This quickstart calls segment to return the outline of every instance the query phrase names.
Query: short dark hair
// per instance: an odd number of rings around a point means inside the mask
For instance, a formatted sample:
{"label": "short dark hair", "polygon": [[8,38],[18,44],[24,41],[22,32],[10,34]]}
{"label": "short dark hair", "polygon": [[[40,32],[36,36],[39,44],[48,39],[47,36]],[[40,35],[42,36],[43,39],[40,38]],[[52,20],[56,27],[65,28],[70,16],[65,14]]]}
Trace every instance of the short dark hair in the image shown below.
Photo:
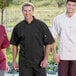
{"label": "short dark hair", "polygon": [[69,1],[73,2],[76,2],[76,0],[70,0],[66,0],[67,4]]}
{"label": "short dark hair", "polygon": [[31,3],[25,3],[22,7],[22,12],[25,6],[31,6],[33,11],[34,9],[34,5]]}

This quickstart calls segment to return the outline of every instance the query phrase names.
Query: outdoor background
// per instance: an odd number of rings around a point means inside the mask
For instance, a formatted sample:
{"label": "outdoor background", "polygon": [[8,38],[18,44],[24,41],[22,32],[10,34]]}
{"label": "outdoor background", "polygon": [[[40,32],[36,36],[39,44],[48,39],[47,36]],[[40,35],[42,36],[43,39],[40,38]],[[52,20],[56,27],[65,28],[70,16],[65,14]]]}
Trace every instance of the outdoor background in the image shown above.
{"label": "outdoor background", "polygon": [[[65,1],[67,0],[0,0],[0,24],[3,24],[5,26],[9,40],[10,42],[10,39],[13,27],[19,22],[24,19],[22,12],[22,5],[27,2],[32,2],[34,5],[35,9],[34,16],[39,19],[43,21],[47,24],[48,27],[51,27],[54,17],[57,16],[57,15],[62,13],[65,12]],[[12,47],[11,44],[9,48],[7,48],[7,60],[10,67],[10,69],[9,73],[15,73],[11,70],[13,70],[12,65]],[[51,70],[57,72],[57,65],[53,62],[52,57],[52,53],[50,49],[50,54],[49,56],[47,70]],[[58,49],[58,42],[57,44],[57,51]],[[17,64],[18,62],[18,56],[17,58]]]}

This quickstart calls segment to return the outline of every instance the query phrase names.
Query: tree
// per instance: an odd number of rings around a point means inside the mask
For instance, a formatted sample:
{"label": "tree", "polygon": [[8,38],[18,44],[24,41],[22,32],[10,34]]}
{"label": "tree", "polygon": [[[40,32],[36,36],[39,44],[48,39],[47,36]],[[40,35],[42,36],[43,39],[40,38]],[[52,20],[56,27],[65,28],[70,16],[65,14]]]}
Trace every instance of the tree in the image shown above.
{"label": "tree", "polygon": [[3,13],[5,5],[5,0],[0,0],[0,4],[1,14],[1,24],[3,24]]}
{"label": "tree", "polygon": [[0,4],[1,14],[1,24],[3,24],[3,18],[4,8],[8,6],[9,6],[9,1],[11,4],[12,0],[0,0]]}

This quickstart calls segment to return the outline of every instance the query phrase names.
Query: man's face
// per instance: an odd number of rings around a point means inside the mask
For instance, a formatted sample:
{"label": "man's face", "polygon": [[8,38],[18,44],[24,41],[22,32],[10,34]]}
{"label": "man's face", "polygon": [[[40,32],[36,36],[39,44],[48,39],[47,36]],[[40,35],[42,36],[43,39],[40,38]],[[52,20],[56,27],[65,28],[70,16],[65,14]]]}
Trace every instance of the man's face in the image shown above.
{"label": "man's face", "polygon": [[26,19],[27,20],[31,19],[33,17],[33,13],[34,11],[31,6],[24,6],[23,13],[23,14]]}
{"label": "man's face", "polygon": [[76,2],[72,2],[70,1],[66,4],[67,12],[70,13],[74,13],[74,12],[76,8]]}

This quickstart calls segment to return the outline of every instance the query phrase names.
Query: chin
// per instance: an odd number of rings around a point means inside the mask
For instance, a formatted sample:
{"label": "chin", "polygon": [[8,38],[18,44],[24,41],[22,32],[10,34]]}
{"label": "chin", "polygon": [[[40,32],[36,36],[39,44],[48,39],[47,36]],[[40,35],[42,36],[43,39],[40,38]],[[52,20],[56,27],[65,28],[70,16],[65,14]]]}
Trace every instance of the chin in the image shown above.
{"label": "chin", "polygon": [[69,10],[68,13],[73,13],[75,11]]}
{"label": "chin", "polygon": [[26,19],[30,19],[30,17],[26,17]]}

